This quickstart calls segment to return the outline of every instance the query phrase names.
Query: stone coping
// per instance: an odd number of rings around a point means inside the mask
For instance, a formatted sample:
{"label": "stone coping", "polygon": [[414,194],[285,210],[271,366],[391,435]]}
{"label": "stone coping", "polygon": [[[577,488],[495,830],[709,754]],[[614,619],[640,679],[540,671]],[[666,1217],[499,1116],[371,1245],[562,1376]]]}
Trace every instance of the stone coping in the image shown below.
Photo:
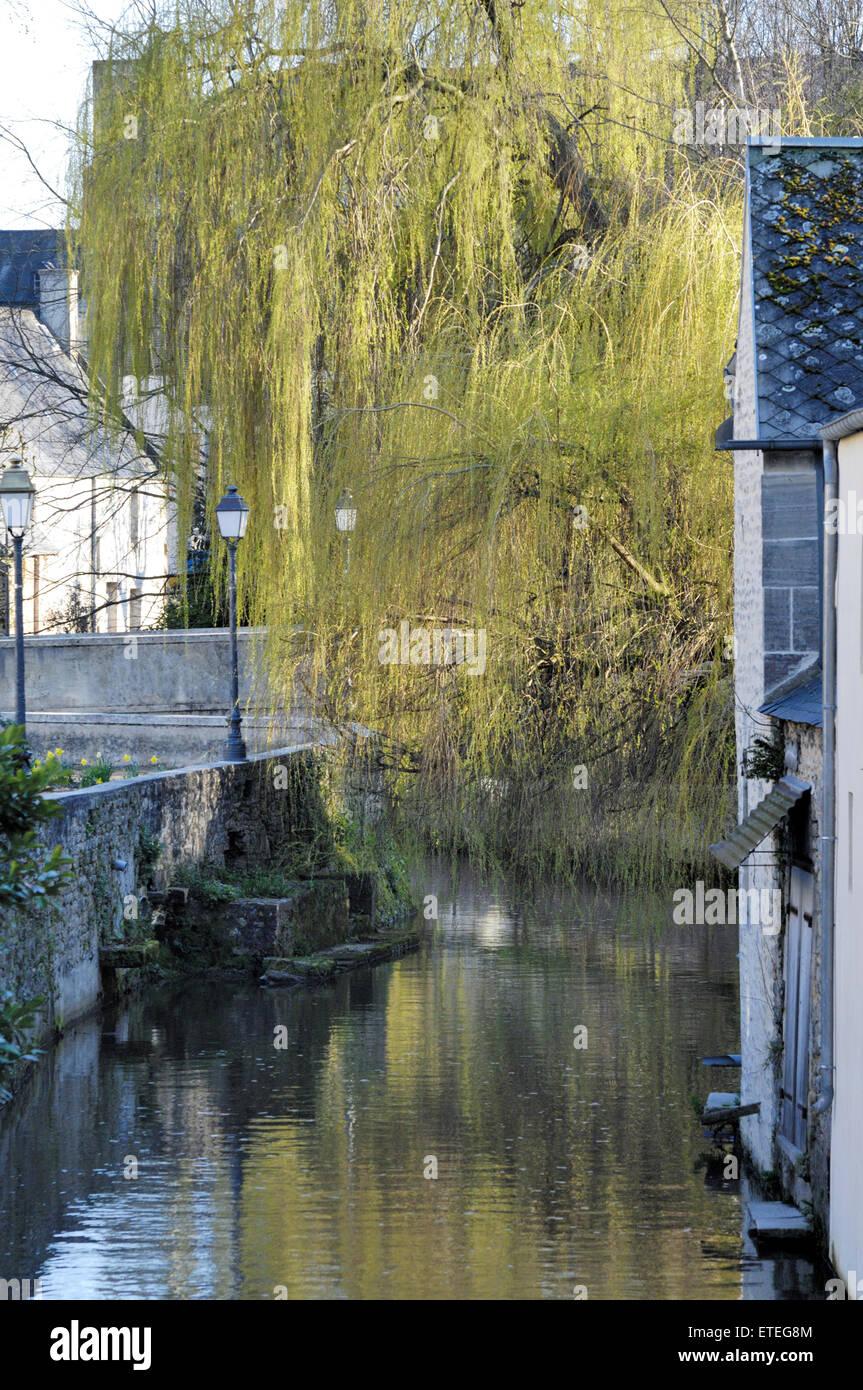
{"label": "stone coping", "polygon": [[[141,725],[146,726],[225,728],[229,720],[228,714],[206,713],[193,713],[171,714],[154,711],[133,711],[106,713],[95,711],[67,711],[33,710],[27,709],[27,724],[49,723],[74,726],[81,724],[115,726]],[[242,711],[243,723],[261,727],[275,726],[281,729],[311,721],[304,721],[302,715],[293,719],[288,711],[285,715],[274,715],[269,711],[251,712]]]}
{"label": "stone coping", "polygon": [[[152,631],[135,630],[119,632],[44,634],[25,634],[25,650],[29,644],[36,644],[40,647],[58,647],[67,646],[79,649],[86,646],[125,645],[130,637],[134,637],[139,645],[156,645],[203,644],[230,639],[230,628],[176,629]],[[264,628],[240,627],[238,631],[238,640],[265,638],[268,631]],[[0,640],[0,651],[7,649],[14,652],[16,637],[2,636]]]}
{"label": "stone coping", "polygon": [[95,785],[91,787],[43,793],[44,799],[71,805],[82,803],[83,799],[125,795],[132,789],[139,790],[155,784],[194,773],[212,773],[225,769],[243,767],[253,763],[271,761],[277,758],[293,756],[326,745],[307,742],[250,754],[241,762],[221,760],[149,773],[141,773],[135,777]]}

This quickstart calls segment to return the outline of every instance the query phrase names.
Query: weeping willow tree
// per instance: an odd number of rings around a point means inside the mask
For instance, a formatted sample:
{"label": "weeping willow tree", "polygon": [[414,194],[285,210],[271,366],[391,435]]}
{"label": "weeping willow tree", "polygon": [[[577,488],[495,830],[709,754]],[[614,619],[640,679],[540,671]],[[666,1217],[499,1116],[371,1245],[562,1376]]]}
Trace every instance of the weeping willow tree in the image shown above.
{"label": "weeping willow tree", "polygon": [[[164,469],[175,485],[182,535],[203,492],[208,526],[226,483],[237,483],[253,515],[239,558],[242,605],[267,634],[262,661],[270,691],[303,687],[320,712],[340,728],[375,730],[399,810],[428,844],[537,868],[657,875],[682,859],[699,862],[725,811],[731,767],[730,468],[712,453],[712,432],[723,414],[722,368],[733,347],[740,225],[739,181],[674,144],[674,113],[697,93],[698,70],[665,9],[596,0],[551,5],[493,0],[213,2],[179,5],[115,33],[80,123],[71,230],[83,269],[94,411],[115,419],[125,376],[155,381],[165,403]],[[333,509],[348,488],[357,520],[350,536],[337,532]]]}

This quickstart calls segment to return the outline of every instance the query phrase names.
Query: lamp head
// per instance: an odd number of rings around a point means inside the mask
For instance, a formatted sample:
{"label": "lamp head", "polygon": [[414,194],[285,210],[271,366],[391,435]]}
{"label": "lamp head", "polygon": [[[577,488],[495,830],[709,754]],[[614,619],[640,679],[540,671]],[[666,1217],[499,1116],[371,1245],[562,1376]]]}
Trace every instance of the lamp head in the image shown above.
{"label": "lamp head", "polygon": [[6,527],[10,534],[16,537],[23,537],[30,523],[35,489],[20,457],[13,457],[0,480],[0,505]]}
{"label": "lamp head", "polygon": [[352,532],[356,527],[357,510],[353,503],[353,496],[349,489],[343,489],[339,497],[335,510],[335,514],[337,529],[341,532]]}
{"label": "lamp head", "polygon": [[215,509],[220,532],[223,539],[236,541],[243,538],[245,533],[249,514],[249,507],[238,493],[237,488],[231,485]]}

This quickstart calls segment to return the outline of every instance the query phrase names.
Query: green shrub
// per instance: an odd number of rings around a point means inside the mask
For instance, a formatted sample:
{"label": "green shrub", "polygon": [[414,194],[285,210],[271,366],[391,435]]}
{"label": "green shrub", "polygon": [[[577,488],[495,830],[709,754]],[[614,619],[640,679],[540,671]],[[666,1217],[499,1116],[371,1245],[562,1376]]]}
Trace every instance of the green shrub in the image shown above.
{"label": "green shrub", "polygon": [[176,882],[187,887],[191,897],[210,906],[239,899],[242,895],[240,887],[234,882],[226,882],[222,876],[225,872],[214,865],[206,865],[179,868],[176,872]]}
{"label": "green shrub", "polygon": [[772,742],[760,737],[755,738],[743,755],[743,769],[747,778],[775,781],[781,778],[785,771],[785,758],[784,743],[780,734]]}
{"label": "green shrub", "polygon": [[[15,1001],[12,991],[0,992],[0,1079],[4,1068],[23,1061],[36,1061],[42,1050],[27,1047],[26,1038],[34,1027],[39,1009],[45,1002],[43,995],[21,1002]],[[0,1081],[0,1103],[4,1103],[11,1098],[11,1093]]]}
{"label": "green shrub", "polygon": [[[59,807],[43,796],[55,773],[55,757],[31,768],[24,728],[8,724],[0,729],[0,909],[21,909],[40,904],[60,891],[68,877],[69,859],[63,856],[58,845],[46,852],[37,839],[37,828],[59,814]],[[46,1000],[41,996],[17,1001],[7,990],[0,997],[0,1071],[22,1061],[34,1060],[38,1053],[26,1048],[26,1037],[35,1024],[37,1012]],[[0,1102],[9,1099],[9,1088],[0,1083]]]}

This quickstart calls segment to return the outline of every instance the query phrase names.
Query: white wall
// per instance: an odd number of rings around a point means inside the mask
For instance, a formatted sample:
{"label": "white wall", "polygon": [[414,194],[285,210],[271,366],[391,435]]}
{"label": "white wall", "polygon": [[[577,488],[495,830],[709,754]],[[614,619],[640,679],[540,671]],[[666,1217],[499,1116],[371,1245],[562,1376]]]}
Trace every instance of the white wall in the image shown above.
{"label": "white wall", "polygon": [[[78,582],[83,607],[97,606],[96,632],[109,631],[108,584],[117,584],[115,613],[116,631],[128,631],[134,622],[130,604],[133,588],[141,591],[140,626],[152,625],[163,607],[164,576],[176,569],[175,547],[164,484],[144,479],[99,477],[70,478],[30,471],[36,490],[31,531],[25,542],[24,629],[26,633],[58,631],[50,616],[65,609]],[[94,501],[97,545],[96,579],[92,578],[91,536]],[[133,542],[133,491],[137,492],[137,543]],[[36,589],[36,557],[38,561],[38,604]]]}
{"label": "white wall", "polygon": [[[24,626],[26,633],[59,630],[50,617],[67,607],[78,582],[84,610],[97,608],[96,631],[123,630],[152,623],[162,608],[166,574],[177,573],[176,507],[166,499],[166,483],[151,479],[156,467],[129,430],[113,435],[100,426],[87,409],[87,380],[80,361],[62,349],[67,337],[75,337],[77,305],[73,277],[46,269],[39,274],[43,298],[39,320],[31,309],[0,308],[0,468],[20,452],[36,488],[32,528],[25,539]],[[140,618],[130,610],[133,589],[141,592]],[[94,563],[91,538],[95,529],[99,552]],[[133,527],[133,492],[137,492],[137,528]],[[109,617],[109,596],[116,600]]]}
{"label": "white wall", "polygon": [[[762,503],[763,453],[759,451],[734,451],[733,458],[735,487],[734,575],[735,712],[738,765],[755,734],[764,736],[769,720],[756,712],[764,699],[764,594],[762,578]],[[767,1169],[774,1167],[773,1137],[778,1117],[778,1102],[770,1045],[776,1036],[781,986],[780,937],[766,935],[758,925],[740,925],[741,1099],[745,1102],[761,1100],[761,1113],[742,1119],[741,1132],[746,1148],[758,1166]],[[734,437],[742,439],[758,437],[752,309],[751,261],[747,215],[745,219],[735,380]],[[769,855],[761,853],[739,871],[740,889],[773,889],[781,884],[773,868],[766,865]],[[738,818],[743,820],[769,790],[767,784],[738,777]],[[775,849],[772,835],[759,850]]]}
{"label": "white wall", "polygon": [[[835,941],[835,1003],[834,1026],[835,1097],[832,1120],[830,1226],[831,1257],[842,1279],[853,1269],[863,1279],[863,914],[859,903],[863,882],[863,535],[839,533],[838,548],[837,597],[837,683]],[[839,496],[846,501],[846,518],[854,515],[855,527],[863,525],[856,517],[856,506],[848,506],[850,491],[863,501],[863,432],[839,442]]]}

